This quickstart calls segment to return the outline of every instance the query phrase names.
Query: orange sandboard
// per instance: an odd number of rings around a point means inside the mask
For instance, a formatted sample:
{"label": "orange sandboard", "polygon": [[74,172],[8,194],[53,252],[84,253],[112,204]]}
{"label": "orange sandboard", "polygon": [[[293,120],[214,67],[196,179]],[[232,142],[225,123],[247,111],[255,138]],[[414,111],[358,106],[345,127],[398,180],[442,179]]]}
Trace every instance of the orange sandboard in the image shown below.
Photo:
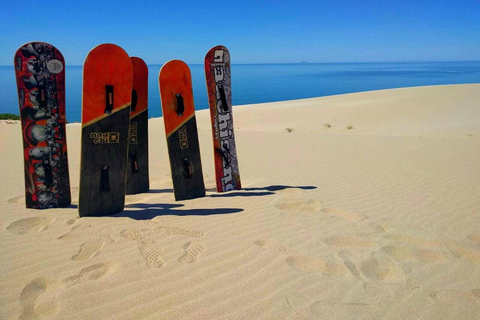
{"label": "orange sandboard", "polygon": [[174,193],[176,201],[196,198],[205,196],[205,191],[199,147],[197,127],[196,122],[190,71],[187,65],[183,62],[179,60],[173,60],[166,63],[160,71],[159,81],[163,118],[164,118],[167,141],[173,184]]}
{"label": "orange sandboard", "polygon": [[112,44],[102,44],[91,50],[85,61],[83,73],[82,116],[82,139],[79,208],[79,216],[102,216],[114,214],[122,211],[124,207],[130,112],[132,89],[133,71],[129,56],[122,48]]}

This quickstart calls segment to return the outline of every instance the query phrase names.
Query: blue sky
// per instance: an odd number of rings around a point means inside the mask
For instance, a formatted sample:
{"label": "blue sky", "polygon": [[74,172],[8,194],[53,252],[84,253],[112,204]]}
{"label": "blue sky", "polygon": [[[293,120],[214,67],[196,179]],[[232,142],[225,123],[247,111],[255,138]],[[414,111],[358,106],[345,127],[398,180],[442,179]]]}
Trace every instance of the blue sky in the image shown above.
{"label": "blue sky", "polygon": [[99,44],[107,42],[120,45],[132,56],[139,56],[149,64],[162,64],[171,59],[180,59],[190,63],[203,63],[204,54],[214,45],[223,44],[230,49],[233,63],[349,62],[422,61],[480,60],[480,0],[474,1],[388,1],[351,0],[297,1],[252,1],[179,0],[151,1],[139,0],[133,1],[1,0],[0,5],[0,65],[11,65],[15,51],[23,43],[36,40],[48,42],[56,46],[64,55],[68,65],[81,65],[90,49]]}

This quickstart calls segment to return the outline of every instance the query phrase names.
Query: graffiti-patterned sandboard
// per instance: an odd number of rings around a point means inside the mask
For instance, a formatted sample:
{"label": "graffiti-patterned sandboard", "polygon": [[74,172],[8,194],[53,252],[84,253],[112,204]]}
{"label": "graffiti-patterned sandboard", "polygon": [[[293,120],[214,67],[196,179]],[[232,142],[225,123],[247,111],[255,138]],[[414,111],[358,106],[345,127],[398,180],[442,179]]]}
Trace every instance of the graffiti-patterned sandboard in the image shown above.
{"label": "graffiti-patterned sandboard", "polygon": [[159,76],[159,82],[162,108],[170,162],[174,193],[176,201],[196,198],[205,196],[205,189],[201,163],[197,129],[194,105],[190,70],[186,64],[179,60],[173,60],[168,62],[161,68]]}
{"label": "graffiti-patterned sandboard", "polygon": [[241,189],[241,185],[235,141],[232,110],[231,83],[230,53],[225,46],[216,46],[207,53],[205,59],[205,71],[212,127],[215,168],[217,191],[222,192]]}
{"label": "graffiti-patterned sandboard", "polygon": [[25,178],[26,207],[38,209],[69,206],[71,202],[65,123],[65,64],[64,59],[60,51],[51,45],[43,42],[31,42],[21,46],[15,54],[14,61],[23,137],[23,147]]}
{"label": "graffiti-patterned sandboard", "polygon": [[132,65],[128,54],[121,48],[112,44],[102,44],[92,49],[85,59],[83,72],[82,113],[81,162],[79,203],[78,208],[80,216],[102,216],[111,215],[122,211],[124,207],[126,180],[126,171],[128,151],[128,142],[133,73]]}
{"label": "graffiti-patterned sandboard", "polygon": [[130,117],[129,142],[129,150],[127,170],[126,194],[135,194],[149,191],[148,133],[148,67],[142,59],[135,57],[131,57],[133,73],[132,99]]}

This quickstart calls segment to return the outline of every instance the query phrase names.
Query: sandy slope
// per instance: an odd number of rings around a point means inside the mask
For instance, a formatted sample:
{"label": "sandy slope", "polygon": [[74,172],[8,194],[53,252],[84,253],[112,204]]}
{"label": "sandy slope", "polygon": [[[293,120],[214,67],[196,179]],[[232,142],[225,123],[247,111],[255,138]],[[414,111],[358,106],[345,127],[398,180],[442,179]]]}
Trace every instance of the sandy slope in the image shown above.
{"label": "sandy slope", "polygon": [[480,84],[397,89],[251,106],[235,107],[234,114],[243,190],[224,194],[215,193],[210,124],[208,111],[197,112],[207,197],[176,203],[173,198],[162,118],[150,120],[150,157],[151,189],[149,193],[127,197],[126,212],[112,217],[79,219],[75,206],[78,195],[80,139],[80,124],[68,125],[68,143],[74,204],[72,208],[38,211],[24,209],[20,124],[0,123],[1,144],[0,255],[0,319],[300,319],[478,319],[480,313]]}

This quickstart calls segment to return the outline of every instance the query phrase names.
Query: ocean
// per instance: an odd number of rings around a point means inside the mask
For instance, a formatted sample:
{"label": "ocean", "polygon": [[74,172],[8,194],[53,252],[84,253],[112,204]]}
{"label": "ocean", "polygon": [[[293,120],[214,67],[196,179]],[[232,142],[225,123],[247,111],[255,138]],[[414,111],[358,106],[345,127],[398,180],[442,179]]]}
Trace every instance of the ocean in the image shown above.
{"label": "ocean", "polygon": [[[417,86],[474,83],[480,83],[480,61],[473,62],[414,62],[392,63],[331,63],[313,64],[309,63],[301,64],[252,64],[232,65],[232,95],[233,105],[240,105],[299,99],[383,89]],[[66,117],[69,122],[81,122],[82,66],[66,66]],[[19,114],[14,71],[13,66],[0,66],[0,113],[8,113]],[[192,76],[195,105],[197,110],[208,108],[208,103],[203,65],[190,65]],[[158,75],[161,65],[149,65],[149,117],[161,117],[161,108],[158,84]]]}

